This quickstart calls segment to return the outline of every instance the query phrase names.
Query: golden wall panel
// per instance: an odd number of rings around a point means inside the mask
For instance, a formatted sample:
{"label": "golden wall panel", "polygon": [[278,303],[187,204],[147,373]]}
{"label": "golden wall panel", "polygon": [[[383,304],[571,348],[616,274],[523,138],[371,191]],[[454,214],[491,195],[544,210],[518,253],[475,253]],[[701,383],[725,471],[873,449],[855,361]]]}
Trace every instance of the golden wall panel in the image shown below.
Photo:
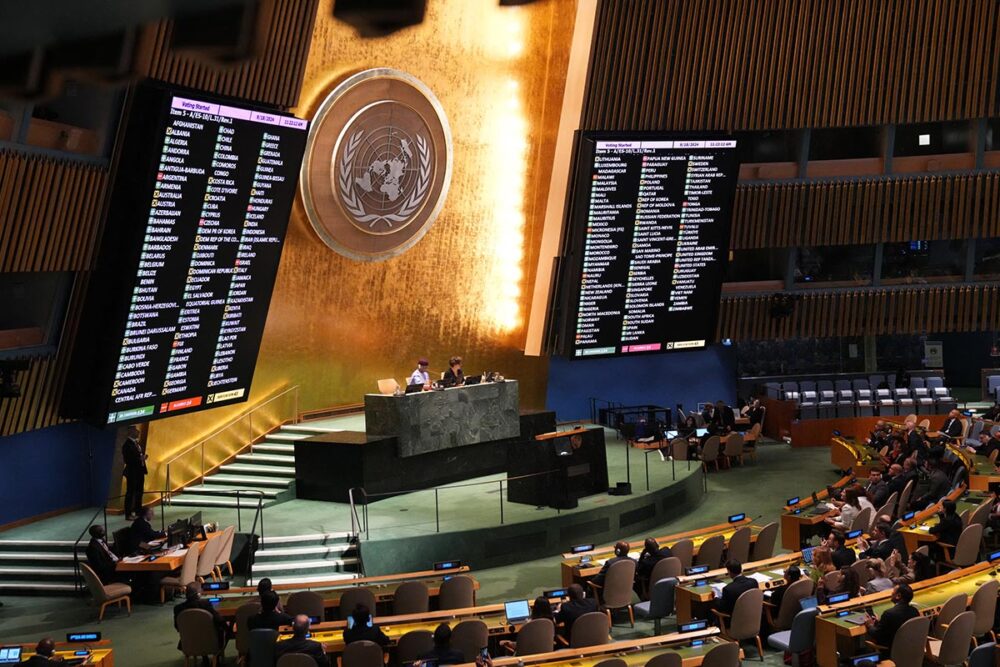
{"label": "golden wall panel", "polygon": [[[419,78],[436,93],[449,119],[454,143],[453,179],[441,216],[423,239],[407,253],[380,263],[361,263],[336,255],[312,232],[299,201],[293,211],[251,393],[251,402],[290,385],[301,385],[300,410],[360,402],[380,378],[394,377],[403,383],[420,355],[430,357],[432,374],[444,371],[449,355],[463,355],[467,374],[491,368],[520,381],[522,407],[543,407],[548,363],[542,358],[524,356],[522,349],[548,187],[547,167],[552,161],[575,9],[574,0],[546,0],[522,7],[500,7],[495,0],[429,0],[424,23],[382,38],[360,39],[350,27],[332,18],[332,0],[323,0],[318,10],[297,115],[310,118],[326,94],[345,76],[374,67],[398,68]],[[246,409],[245,405],[152,423],[149,436],[153,474],[163,476],[155,465]]]}

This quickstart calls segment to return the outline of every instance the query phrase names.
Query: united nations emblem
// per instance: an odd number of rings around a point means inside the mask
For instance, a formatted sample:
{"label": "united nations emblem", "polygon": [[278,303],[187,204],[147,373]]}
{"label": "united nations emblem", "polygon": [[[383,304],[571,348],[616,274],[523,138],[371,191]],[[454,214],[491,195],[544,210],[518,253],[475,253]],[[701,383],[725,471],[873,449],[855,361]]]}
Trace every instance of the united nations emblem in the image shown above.
{"label": "united nations emblem", "polygon": [[451,138],[447,120],[436,97],[422,82],[401,71],[379,68],[354,75],[337,86],[321,104],[312,125],[302,169],[300,185],[308,219],[320,238],[335,251],[354,259],[376,261],[401,254],[416,243],[425,234],[441,210],[451,178]]}

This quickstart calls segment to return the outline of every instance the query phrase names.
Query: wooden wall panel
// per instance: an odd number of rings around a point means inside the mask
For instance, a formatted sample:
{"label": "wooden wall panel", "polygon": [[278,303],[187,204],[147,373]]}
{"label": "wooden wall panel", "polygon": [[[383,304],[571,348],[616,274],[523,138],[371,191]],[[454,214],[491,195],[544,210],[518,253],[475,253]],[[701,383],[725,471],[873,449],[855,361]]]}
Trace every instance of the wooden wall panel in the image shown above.
{"label": "wooden wall panel", "polygon": [[254,58],[231,65],[224,65],[187,53],[178,53],[171,49],[172,21],[161,21],[146,28],[141,38],[136,68],[142,75],[208,92],[237,97],[287,109],[297,105],[316,12],[319,0],[261,0],[262,27],[259,32],[261,43]]}
{"label": "wooden wall panel", "polygon": [[750,249],[807,245],[829,245],[973,238],[1000,237],[1000,172],[961,175],[879,178],[834,182],[771,183],[738,186],[734,203],[731,245],[732,249]]}
{"label": "wooden wall panel", "polygon": [[856,336],[963,331],[994,331],[1000,319],[1000,285],[967,285],[911,289],[873,289],[804,293],[795,304],[792,316],[774,319],[771,315],[772,298],[770,294],[723,298],[716,336],[739,341],[838,336]]}
{"label": "wooden wall panel", "polygon": [[602,0],[599,6],[582,125],[584,129],[760,129],[847,126],[970,118],[996,115],[999,106],[997,88],[1000,71],[1000,5],[994,0]]}

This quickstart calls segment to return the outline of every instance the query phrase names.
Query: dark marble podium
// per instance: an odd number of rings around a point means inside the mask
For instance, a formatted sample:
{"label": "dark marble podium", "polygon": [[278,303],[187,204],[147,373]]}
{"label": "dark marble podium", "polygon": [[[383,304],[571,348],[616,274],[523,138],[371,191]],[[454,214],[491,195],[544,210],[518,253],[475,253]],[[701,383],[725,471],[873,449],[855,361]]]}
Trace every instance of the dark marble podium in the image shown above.
{"label": "dark marble podium", "polygon": [[398,396],[371,394],[365,396],[366,433],[371,436],[396,436],[399,457],[410,457],[448,449],[518,437],[520,433],[518,383],[512,379],[501,382],[451,388],[441,391],[430,391]]}

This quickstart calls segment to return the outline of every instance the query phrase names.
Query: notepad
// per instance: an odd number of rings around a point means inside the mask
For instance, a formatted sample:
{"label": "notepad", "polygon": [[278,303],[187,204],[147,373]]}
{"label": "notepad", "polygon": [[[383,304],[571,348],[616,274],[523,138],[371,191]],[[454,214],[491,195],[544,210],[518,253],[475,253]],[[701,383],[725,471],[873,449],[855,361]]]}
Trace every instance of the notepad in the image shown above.
{"label": "notepad", "polygon": [[141,555],[139,556],[133,556],[122,558],[123,562],[128,563],[138,563],[143,561],[147,557]]}
{"label": "notepad", "polygon": [[723,589],[726,584],[724,583],[714,583],[709,585],[713,592],[713,596],[717,599],[721,598]]}
{"label": "notepad", "polygon": [[747,575],[750,578],[755,580],[760,584],[764,584],[770,582],[772,578],[762,573],[754,573]]}

